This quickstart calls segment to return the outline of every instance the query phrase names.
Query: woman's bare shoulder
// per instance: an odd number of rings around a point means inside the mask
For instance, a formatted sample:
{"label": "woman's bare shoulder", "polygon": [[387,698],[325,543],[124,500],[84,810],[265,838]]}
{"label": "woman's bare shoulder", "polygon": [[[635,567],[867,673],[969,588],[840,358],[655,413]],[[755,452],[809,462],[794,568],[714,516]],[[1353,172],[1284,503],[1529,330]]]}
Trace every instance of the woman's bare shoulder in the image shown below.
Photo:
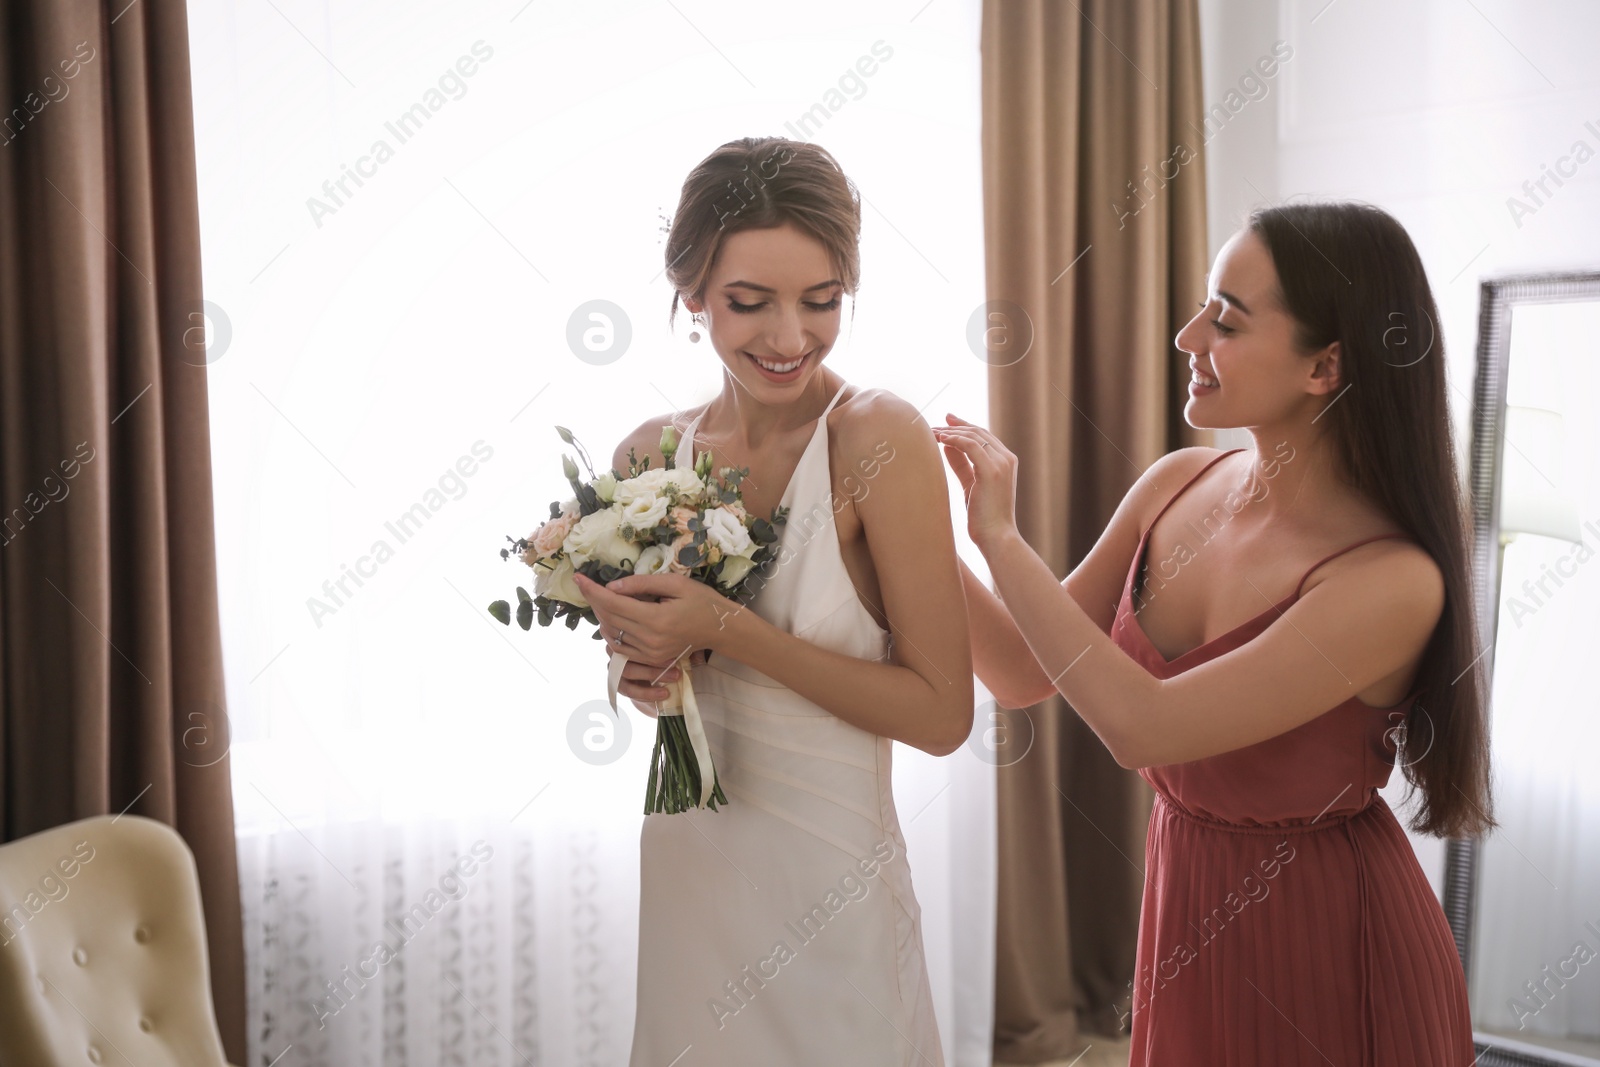
{"label": "woman's bare shoulder", "polygon": [[[1192,477],[1208,464],[1231,450],[1207,446],[1189,446],[1177,449],[1160,457],[1149,466],[1141,477],[1155,483],[1162,483],[1157,488],[1174,478],[1188,479]],[[1175,492],[1181,483],[1169,487]]]}
{"label": "woman's bare shoulder", "polygon": [[830,433],[838,451],[846,453],[882,453],[887,448],[891,453],[923,445],[930,456],[937,457],[931,429],[921,414],[909,401],[886,389],[873,387],[848,389],[829,414]]}
{"label": "woman's bare shoulder", "polygon": [[624,437],[615,450],[612,461],[613,469],[624,475],[628,474],[628,456],[631,448],[636,459],[642,464],[646,456],[650,456],[650,468],[655,469],[664,465],[660,449],[660,440],[663,427],[670,424],[677,432],[680,443],[689,425],[703,409],[702,406],[668,413],[644,420]]}
{"label": "woman's bare shoulder", "polygon": [[1206,446],[1188,446],[1167,453],[1155,460],[1131,486],[1125,498],[1130,510],[1140,518],[1140,528],[1144,529],[1154,520],[1155,514],[1204,468],[1229,450]]}
{"label": "woman's bare shoulder", "polygon": [[830,414],[830,421],[837,425],[850,424],[898,415],[905,418],[918,413],[910,403],[889,390],[878,387],[848,386]]}

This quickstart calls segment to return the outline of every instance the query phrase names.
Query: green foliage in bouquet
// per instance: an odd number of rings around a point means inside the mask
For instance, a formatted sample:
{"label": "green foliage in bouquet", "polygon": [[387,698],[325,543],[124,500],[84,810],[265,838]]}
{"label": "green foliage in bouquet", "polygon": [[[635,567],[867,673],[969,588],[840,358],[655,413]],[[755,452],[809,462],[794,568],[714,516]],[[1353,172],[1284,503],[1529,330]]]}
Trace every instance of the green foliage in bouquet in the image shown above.
{"label": "green foliage in bouquet", "polygon": [[[789,508],[775,506],[770,519],[746,516],[739,520],[750,542],[732,556],[715,545],[705,516],[720,507],[742,506],[741,487],[749,469],[722,467],[719,477],[711,478],[711,453],[701,453],[692,471],[703,492],[688,495],[667,478],[664,495],[649,488],[669,504],[663,517],[650,528],[637,527],[623,518],[616,521],[611,562],[592,557],[574,563],[566,541],[574,528],[591,514],[622,506],[616,502],[619,488],[649,472],[649,455],[640,460],[630,448],[627,476],[613,469],[597,477],[583,448],[565,427],[556,427],[563,441],[577,448],[591,478],[580,482],[577,463],[563,454],[563,470],[574,496],[569,501],[551,501],[549,519],[529,537],[506,537],[510,547],[499,549],[503,561],[515,556],[541,574],[534,593],[517,586],[516,623],[529,631],[535,618],[546,628],[561,618],[569,630],[585,620],[598,627],[591,637],[601,641],[597,617],[569,580],[572,573],[580,573],[602,585],[633,573],[643,554],[654,549],[658,571],[666,568],[666,555],[679,545],[669,569],[708,585],[730,599],[743,603],[754,586],[750,577],[766,574],[775,556],[779,525],[786,523]],[[658,715],[657,737],[647,788],[646,812],[677,813],[698,806],[703,782],[684,714]],[[679,660],[680,679],[669,684],[669,707],[693,706],[687,656]],[[491,616],[509,627],[513,612],[510,602],[499,599],[488,606]],[[659,448],[669,464],[678,444],[671,425],[664,427]],[[714,776],[707,808],[728,802]],[[693,517],[675,517],[674,511],[692,507]],[[615,545],[624,544],[633,554],[617,556]],[[739,568],[729,582],[729,567]]]}

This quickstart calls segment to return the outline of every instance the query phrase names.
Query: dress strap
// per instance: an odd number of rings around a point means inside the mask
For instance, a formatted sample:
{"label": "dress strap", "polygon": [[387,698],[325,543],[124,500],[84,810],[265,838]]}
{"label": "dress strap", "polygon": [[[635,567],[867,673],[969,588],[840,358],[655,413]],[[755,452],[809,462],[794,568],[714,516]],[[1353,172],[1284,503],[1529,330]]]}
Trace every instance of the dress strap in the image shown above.
{"label": "dress strap", "polygon": [[691,421],[684,431],[677,450],[673,454],[670,466],[671,469],[678,469],[681,465],[678,459],[688,451],[691,467],[695,458],[694,449],[694,442],[699,423],[704,413],[703,411]]}
{"label": "dress strap", "polygon": [[1177,498],[1213,466],[1228,456],[1240,451],[1245,451],[1242,447],[1229,450],[1220,454],[1209,461],[1176,491],[1167,501],[1146,528],[1145,533],[1148,533]]}
{"label": "dress strap", "polygon": [[824,420],[828,414],[829,414],[848,386],[848,382],[841,382],[841,386],[825,408],[821,416]]}
{"label": "dress strap", "polygon": [[1306,579],[1314,571],[1325,563],[1353,549],[1374,541],[1394,538],[1409,539],[1407,534],[1381,534],[1361,540],[1336,551],[1318,561],[1306,570],[1295,590],[1294,599],[1298,599]]}
{"label": "dress strap", "polygon": [[[684,433],[679,449],[673,454],[672,468],[676,469],[679,465],[678,457],[684,454],[686,447],[690,455],[692,464],[694,452],[694,440],[701,420],[705,412],[703,411],[690,422]],[[818,420],[819,425],[831,411],[850,384],[845,380],[827,405]]]}

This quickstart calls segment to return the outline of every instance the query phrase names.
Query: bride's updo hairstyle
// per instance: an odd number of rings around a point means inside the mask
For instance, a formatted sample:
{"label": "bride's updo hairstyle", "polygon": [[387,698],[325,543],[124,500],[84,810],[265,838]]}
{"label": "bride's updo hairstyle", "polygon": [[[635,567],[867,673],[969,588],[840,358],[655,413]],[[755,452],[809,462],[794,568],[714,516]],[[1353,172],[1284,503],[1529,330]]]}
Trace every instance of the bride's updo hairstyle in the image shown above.
{"label": "bride's updo hairstyle", "polygon": [[750,137],[724,143],[697,165],[684,181],[676,211],[670,223],[665,252],[666,276],[675,289],[669,323],[673,322],[680,298],[686,295],[703,302],[715,258],[724,237],[739,230],[773,228],[788,222],[822,242],[845,291],[854,296],[859,282],[859,233],[861,217],[858,191],[829,152],[814,144],[775,137]]}

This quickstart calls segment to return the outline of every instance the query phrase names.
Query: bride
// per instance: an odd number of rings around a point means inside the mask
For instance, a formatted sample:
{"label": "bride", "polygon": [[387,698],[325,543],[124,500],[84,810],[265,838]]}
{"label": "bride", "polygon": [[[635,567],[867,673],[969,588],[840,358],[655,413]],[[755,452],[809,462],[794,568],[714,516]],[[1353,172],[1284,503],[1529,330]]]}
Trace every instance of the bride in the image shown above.
{"label": "bride", "polygon": [[642,829],[639,967],[631,1065],[943,1065],[910,866],[891,791],[891,740],[943,756],[961,747],[972,727],[973,685],[965,606],[941,459],[927,424],[909,403],[885,391],[857,389],[823,365],[839,334],[841,298],[857,289],[860,209],[855,190],[830,154],[815,145],[776,138],[749,138],[724,144],[696,167],[684,183],[665,252],[672,285],[723,364],[722,391],[704,407],[647,420],[619,445],[612,464],[626,471],[629,451],[658,467],[662,424],[678,427],[683,466],[708,449],[716,467],[748,468],[742,496],[747,512],[767,519],[778,505],[789,508],[774,566],[752,578],[756,594],[743,606],[680,574],[633,575],[603,585],[579,578],[610,652],[627,658],[619,690],[652,715],[681,653],[695,649],[693,685],[726,804],[713,811],[646,815]]}

